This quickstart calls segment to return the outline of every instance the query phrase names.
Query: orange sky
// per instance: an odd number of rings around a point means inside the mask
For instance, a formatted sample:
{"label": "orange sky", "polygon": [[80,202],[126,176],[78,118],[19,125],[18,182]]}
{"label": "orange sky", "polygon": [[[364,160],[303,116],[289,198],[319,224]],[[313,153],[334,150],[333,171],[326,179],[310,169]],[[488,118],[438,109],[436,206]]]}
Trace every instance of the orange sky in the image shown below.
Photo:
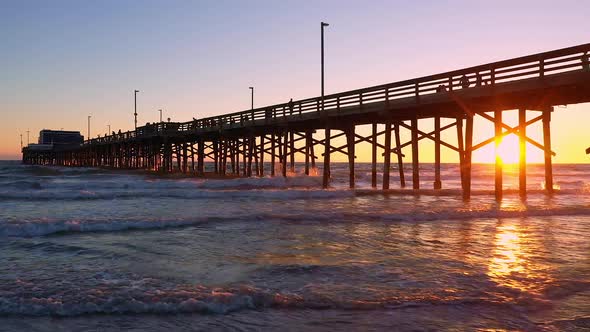
{"label": "orange sky", "polygon": [[[74,5],[70,2],[12,2],[0,11],[0,28],[6,35],[0,60],[3,70],[0,80],[0,159],[20,159],[20,135],[29,130],[32,143],[42,128],[87,131],[87,116],[92,114],[91,135],[106,133],[108,124],[115,130],[133,128],[133,90],[138,89],[139,124],[159,120],[158,108],[164,109],[164,118],[181,121],[244,110],[250,107],[250,86],[255,86],[255,107],[319,95],[319,21],[330,22],[326,32],[326,94],[396,81],[589,42],[590,21],[587,17],[587,4],[579,1],[498,1],[490,3],[468,1],[416,2],[375,1],[373,6],[353,1],[288,1],[280,2],[259,0],[251,3],[202,1],[198,2],[146,2],[139,6],[109,1]],[[590,146],[590,104],[557,107],[552,120],[554,161],[561,163],[588,163],[590,159],[583,151]],[[475,123],[474,142],[486,139],[492,132],[492,126],[479,117]],[[420,144],[421,161],[433,162],[433,144],[423,139]],[[474,153],[474,162],[492,162],[493,145]],[[369,161],[370,149],[359,144],[357,161]],[[542,162],[542,154],[529,146],[529,162]],[[456,153],[443,148],[443,162],[457,162]],[[529,135],[541,141],[539,125],[528,129]],[[432,121],[420,121],[420,128],[432,128]],[[455,143],[455,131],[450,128],[448,140]],[[360,133],[368,133],[369,128],[358,128]],[[505,114],[508,123],[517,119]],[[334,160],[344,160],[343,156],[335,155]]]}

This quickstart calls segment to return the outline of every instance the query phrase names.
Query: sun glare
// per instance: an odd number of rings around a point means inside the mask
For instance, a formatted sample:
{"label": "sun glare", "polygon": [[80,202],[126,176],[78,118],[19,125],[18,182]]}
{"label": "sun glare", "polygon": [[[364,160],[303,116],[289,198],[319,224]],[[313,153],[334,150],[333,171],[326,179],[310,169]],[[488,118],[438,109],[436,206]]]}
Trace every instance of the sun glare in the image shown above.
{"label": "sun glare", "polygon": [[519,163],[520,154],[519,149],[519,141],[517,136],[513,135],[509,135],[504,137],[498,148],[498,153],[501,159],[503,164],[515,164]]}

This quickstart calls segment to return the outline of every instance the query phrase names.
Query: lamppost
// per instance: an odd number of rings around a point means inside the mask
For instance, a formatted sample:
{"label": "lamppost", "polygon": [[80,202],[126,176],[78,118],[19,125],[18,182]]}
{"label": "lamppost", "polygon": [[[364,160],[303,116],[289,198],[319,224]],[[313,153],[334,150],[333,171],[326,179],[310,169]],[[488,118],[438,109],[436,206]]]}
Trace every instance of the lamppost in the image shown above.
{"label": "lamppost", "polygon": [[111,131],[111,125],[109,124],[107,125],[108,127],[107,135],[110,135]]}
{"label": "lamppost", "polygon": [[162,109],[159,109],[160,117],[160,124],[162,121]]}
{"label": "lamppost", "polygon": [[88,115],[88,141],[90,138],[90,123],[91,115]]}
{"label": "lamppost", "polygon": [[27,130],[27,146],[30,144],[29,139],[29,132],[31,131]]}
{"label": "lamppost", "polygon": [[322,111],[324,111],[324,27],[330,26],[328,25],[330,24],[323,22],[321,22],[321,93]]}
{"label": "lamppost", "polygon": [[135,126],[135,130],[137,130],[137,92],[138,94],[139,90],[134,90],[134,108]]}
{"label": "lamppost", "polygon": [[21,150],[23,147],[23,136],[24,135],[20,134],[20,142]]}
{"label": "lamppost", "polygon": [[254,108],[254,87],[249,87],[249,88],[251,91],[251,110],[255,109]]}

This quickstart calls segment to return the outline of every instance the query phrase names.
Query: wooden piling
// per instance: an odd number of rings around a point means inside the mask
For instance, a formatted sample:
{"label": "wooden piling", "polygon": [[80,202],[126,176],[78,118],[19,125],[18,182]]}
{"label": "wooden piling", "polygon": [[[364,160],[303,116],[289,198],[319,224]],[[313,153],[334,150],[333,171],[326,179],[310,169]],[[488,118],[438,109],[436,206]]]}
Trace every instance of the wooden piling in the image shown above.
{"label": "wooden piling", "polygon": [[247,178],[252,176],[252,172],[253,150],[253,146],[252,137],[247,137],[249,138],[245,138],[245,140],[247,147],[247,170],[246,174]]}
{"label": "wooden piling", "polygon": [[271,176],[273,177],[275,176],[275,172],[276,146],[276,137],[274,133],[272,133],[271,136]]}
{"label": "wooden piling", "polygon": [[519,195],[522,197],[526,197],[526,109],[521,108],[518,112],[519,116],[519,126],[518,130],[519,138],[519,151],[520,149],[519,158]]}
{"label": "wooden piling", "polygon": [[325,131],[324,150],[324,155],[323,178],[323,188],[328,188],[330,176],[330,153],[331,147],[330,143],[331,135],[331,130],[329,125],[326,125]]}
{"label": "wooden piling", "polygon": [[290,172],[294,173],[295,171],[295,142],[294,131],[292,131],[289,133],[290,145]]}
{"label": "wooden piling", "polygon": [[305,174],[309,176],[310,166],[310,146],[312,143],[311,141],[312,139],[310,130],[306,130],[308,131],[305,131]]}
{"label": "wooden piling", "polygon": [[289,136],[288,132],[284,132],[283,146],[282,159],[282,173],[283,177],[287,177],[287,168],[288,156]]}
{"label": "wooden piling", "polygon": [[260,138],[260,161],[259,176],[262,177],[264,176],[264,164],[265,144],[265,136],[263,133]]}
{"label": "wooden piling", "polygon": [[390,188],[390,171],[391,149],[391,122],[387,121],[385,124],[385,130],[384,155],[383,174],[382,187],[385,191]]}
{"label": "wooden piling", "polygon": [[412,130],[411,134],[412,140],[412,164],[413,174],[412,178],[413,182],[413,189],[415,190],[420,189],[419,176],[419,165],[418,134],[418,119],[414,117],[411,121],[411,126]]}
{"label": "wooden piling", "polygon": [[400,129],[399,123],[395,122],[394,126],[396,145],[397,158],[398,164],[398,168],[400,181],[400,185],[401,189],[406,187],[404,171],[403,162],[403,158],[401,150]]}
{"label": "wooden piling", "polygon": [[500,201],[502,199],[503,189],[503,162],[500,155],[499,151],[500,145],[502,141],[502,110],[495,110],[494,113],[495,142],[495,196],[497,201]]}
{"label": "wooden piling", "polygon": [[356,127],[352,126],[347,129],[346,133],[347,145],[347,149],[349,169],[349,188],[355,188],[355,128]]}
{"label": "wooden piling", "polygon": [[460,116],[456,120],[457,138],[457,142],[459,161],[459,168],[461,184],[462,192],[466,191],[465,190],[465,186],[464,165],[464,150],[463,127],[463,120]]}
{"label": "wooden piling", "polygon": [[463,192],[463,199],[469,199],[471,194],[471,187],[472,153],[473,131],[473,122],[474,120],[472,116],[467,116],[466,120],[465,133],[464,168],[463,175],[465,178],[465,186]]}
{"label": "wooden piling", "polygon": [[372,126],[372,139],[371,141],[372,147],[371,178],[371,182],[372,188],[376,188],[377,186],[377,123],[373,123]]}
{"label": "wooden piling", "polygon": [[435,141],[435,163],[434,165],[435,177],[433,186],[435,190],[442,189],[441,176],[441,155],[440,132],[440,116],[435,116],[434,119]]}
{"label": "wooden piling", "polygon": [[551,114],[552,108],[547,108],[549,109],[544,109],[542,114],[543,118],[542,120],[543,126],[544,153],[545,179],[545,187],[548,194],[552,194],[554,189],[553,188],[552,164],[551,141],[550,128]]}

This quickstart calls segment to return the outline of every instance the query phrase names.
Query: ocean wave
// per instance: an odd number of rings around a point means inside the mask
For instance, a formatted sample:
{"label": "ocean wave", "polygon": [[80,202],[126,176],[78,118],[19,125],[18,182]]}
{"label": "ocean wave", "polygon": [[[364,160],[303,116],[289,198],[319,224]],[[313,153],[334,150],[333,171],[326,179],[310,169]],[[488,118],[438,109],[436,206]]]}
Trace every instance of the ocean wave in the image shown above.
{"label": "ocean wave", "polygon": [[6,222],[0,221],[0,237],[35,237],[56,234],[64,234],[88,232],[112,232],[132,230],[144,230],[183,227],[212,222],[242,221],[247,222],[276,220],[284,222],[301,222],[336,223],[365,221],[384,222],[424,222],[440,220],[462,220],[481,219],[562,216],[590,216],[590,207],[563,207],[550,209],[538,208],[529,208],[525,210],[476,209],[472,210],[462,209],[454,210],[408,211],[404,213],[372,212],[356,212],[326,211],[310,213],[284,212],[243,214],[238,216],[218,217],[210,217],[204,216],[199,218],[164,220],[117,220],[99,221],[61,220],[49,220],[45,219],[36,221]]}
{"label": "ocean wave", "polygon": [[[302,309],[321,310],[328,309],[351,310],[372,310],[387,309],[392,310],[413,307],[441,305],[467,305],[510,306],[521,303],[512,303],[504,299],[482,293],[460,297],[455,295],[439,294],[425,294],[418,292],[413,295],[392,295],[377,294],[377,296],[351,297],[306,291],[298,292],[282,292],[257,288],[246,285],[214,288],[200,285],[183,285],[168,287],[159,285],[157,280],[146,278],[139,280],[105,280],[92,287],[78,288],[76,292],[62,290],[34,292],[33,288],[44,288],[29,281],[19,279],[14,285],[6,285],[0,289],[0,316],[18,315],[23,316],[51,316],[70,317],[100,314],[169,314],[190,313],[223,314],[244,310],[277,309]],[[533,298],[520,302],[526,305],[544,301]]]}
{"label": "ocean wave", "polygon": [[354,192],[347,190],[314,190],[287,188],[282,189],[272,188],[265,189],[255,188],[250,188],[249,190],[232,188],[232,189],[215,190],[181,189],[169,189],[165,190],[159,189],[138,190],[118,189],[114,189],[107,191],[79,190],[66,191],[62,190],[57,191],[47,190],[36,190],[16,192],[0,192],[0,200],[25,201],[74,201],[97,200],[133,199],[150,198],[197,199],[223,199],[225,200],[235,198],[290,199],[324,199],[348,197],[354,197]]}

